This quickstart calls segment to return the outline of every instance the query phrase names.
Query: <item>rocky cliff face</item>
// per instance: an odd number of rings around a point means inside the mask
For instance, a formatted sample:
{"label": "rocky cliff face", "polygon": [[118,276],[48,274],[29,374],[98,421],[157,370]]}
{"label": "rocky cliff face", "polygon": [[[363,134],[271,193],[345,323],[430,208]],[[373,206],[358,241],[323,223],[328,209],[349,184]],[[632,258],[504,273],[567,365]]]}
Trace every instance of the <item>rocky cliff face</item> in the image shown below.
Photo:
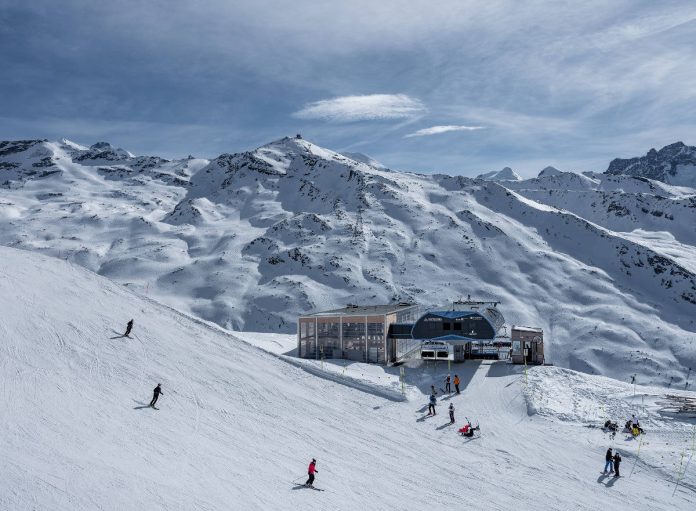
{"label": "rocky cliff face", "polygon": [[659,150],[651,149],[645,156],[626,159],[617,158],[612,161],[606,171],[607,174],[618,175],[629,175],[647,178],[681,186],[696,186],[696,147],[688,146],[681,142],[676,142]]}

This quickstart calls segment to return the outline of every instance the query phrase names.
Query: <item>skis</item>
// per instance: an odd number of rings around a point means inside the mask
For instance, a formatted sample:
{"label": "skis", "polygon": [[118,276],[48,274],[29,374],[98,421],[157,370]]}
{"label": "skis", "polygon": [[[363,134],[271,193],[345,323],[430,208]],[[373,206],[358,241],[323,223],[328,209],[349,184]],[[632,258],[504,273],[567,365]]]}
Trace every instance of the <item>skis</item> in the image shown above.
{"label": "skis", "polygon": [[294,483],[291,483],[296,485],[294,489],[299,489],[303,488],[310,489],[317,491],[325,491],[325,489],[319,488],[314,486],[310,486],[306,484],[292,482]]}

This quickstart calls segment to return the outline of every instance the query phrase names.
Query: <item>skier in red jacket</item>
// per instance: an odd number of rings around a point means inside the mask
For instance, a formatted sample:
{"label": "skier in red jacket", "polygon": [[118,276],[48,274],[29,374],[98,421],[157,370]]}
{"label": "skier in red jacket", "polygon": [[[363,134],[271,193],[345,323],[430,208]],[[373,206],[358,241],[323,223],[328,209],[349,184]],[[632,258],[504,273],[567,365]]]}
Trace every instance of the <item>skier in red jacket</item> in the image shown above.
{"label": "skier in red jacket", "polygon": [[306,486],[313,487],[313,482],[315,477],[314,474],[319,472],[315,469],[316,464],[316,460],[312,459],[309,465],[308,469],[308,473],[309,477],[306,483],[305,482]]}

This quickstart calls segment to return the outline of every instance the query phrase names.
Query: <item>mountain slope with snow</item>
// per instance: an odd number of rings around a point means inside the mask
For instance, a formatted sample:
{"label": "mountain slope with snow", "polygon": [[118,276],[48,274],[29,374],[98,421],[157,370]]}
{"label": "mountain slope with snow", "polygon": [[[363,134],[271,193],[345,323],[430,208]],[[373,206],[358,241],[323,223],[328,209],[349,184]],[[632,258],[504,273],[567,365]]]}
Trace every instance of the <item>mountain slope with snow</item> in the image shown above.
{"label": "mountain slope with snow", "polygon": [[[282,357],[257,349],[221,329],[170,309],[75,265],[39,254],[0,247],[0,334],[2,340],[0,411],[0,506],[4,509],[101,510],[238,509],[414,509],[431,508],[594,510],[615,501],[631,509],[687,510],[696,504],[696,474],[687,469],[675,489],[679,456],[690,441],[691,423],[660,415],[659,404],[663,390],[638,386],[636,391],[626,384],[554,368],[532,368],[525,377],[520,367],[471,361],[453,366],[462,378],[462,396],[441,396],[436,417],[428,418],[424,413],[427,388],[445,375],[421,364],[406,368],[406,401],[387,400],[366,381],[362,391],[340,383],[342,377],[320,369],[306,371]],[[642,443],[620,434],[613,440],[591,425],[601,424],[606,415],[621,421],[628,412],[639,413],[650,440]],[[623,478],[617,480],[600,474],[605,449],[613,444],[624,457]],[[364,368],[382,372],[380,376],[398,388],[398,370],[352,363],[342,371],[358,379]],[[293,483],[304,480],[307,463],[314,456],[318,460],[317,493]],[[481,436],[470,441],[454,433],[466,415],[481,425]],[[159,382],[164,388],[156,410],[146,407],[153,387]],[[130,339],[119,335],[129,318],[136,322]],[[457,426],[448,426],[445,409],[454,404]],[[692,398],[694,393],[671,391]]]}
{"label": "mountain slope with snow", "polygon": [[155,157],[135,157],[106,143],[88,148],[62,142],[35,141],[3,143],[0,161],[3,165],[0,193],[0,243],[65,258],[188,313],[233,330],[295,332],[297,314],[359,302],[370,303],[408,300],[427,305],[441,305],[464,296],[500,300],[508,324],[538,325],[545,329],[547,358],[558,365],[624,379],[639,371],[655,384],[685,383],[689,367],[696,367],[696,267],[694,249],[693,197],[686,190],[631,176],[591,177],[566,172],[522,181],[493,182],[441,175],[421,175],[378,168],[296,138],[284,138],[248,152],[221,155],[211,161],[191,159],[168,161]]}
{"label": "mountain slope with snow", "polygon": [[656,150],[651,148],[645,156],[625,159],[616,158],[612,161],[606,171],[607,174],[616,175],[628,175],[648,178],[679,186],[696,187],[696,146],[687,146],[681,142],[677,142]]}
{"label": "mountain slope with snow", "polygon": [[498,171],[492,171],[478,175],[476,179],[480,179],[490,181],[521,181],[522,179],[516,172],[509,167],[505,167]]}

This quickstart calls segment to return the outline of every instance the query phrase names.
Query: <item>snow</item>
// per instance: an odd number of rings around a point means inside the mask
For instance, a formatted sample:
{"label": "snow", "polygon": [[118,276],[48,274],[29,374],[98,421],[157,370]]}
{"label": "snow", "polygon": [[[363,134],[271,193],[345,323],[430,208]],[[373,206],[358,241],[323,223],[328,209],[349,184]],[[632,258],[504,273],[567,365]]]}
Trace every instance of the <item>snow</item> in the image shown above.
{"label": "snow", "polygon": [[298,315],[352,303],[371,304],[410,301],[427,306],[442,306],[463,296],[500,301],[507,323],[537,326],[544,329],[546,359],[560,366],[624,379],[640,370],[649,384],[684,384],[696,360],[696,273],[694,269],[696,190],[678,189],[648,179],[628,176],[563,174],[521,181],[492,182],[445,175],[423,175],[379,169],[304,140],[285,137],[248,152],[221,155],[213,160],[191,159],[169,161],[155,156],[131,156],[105,142],[87,149],[45,140],[0,142],[0,244],[38,252],[68,260],[177,309],[232,330],[294,333]]}
{"label": "snow", "polygon": [[[4,509],[90,510],[95,509],[377,509],[449,509],[462,506],[474,509],[596,509],[615,504],[634,509],[691,509],[696,502],[696,472],[690,463],[675,493],[677,467],[692,460],[687,446],[693,423],[654,414],[652,404],[665,390],[637,385],[636,396],[644,396],[640,408],[628,384],[552,367],[525,368],[502,363],[468,362],[451,366],[462,381],[462,395],[439,395],[438,415],[428,419],[424,410],[430,383],[441,386],[447,367],[419,364],[405,369],[407,385],[405,400],[388,399],[373,382],[381,374],[392,379],[399,368],[364,367],[372,372],[361,377],[356,368],[350,382],[311,373],[268,351],[292,349],[291,336],[245,333],[244,337],[268,348],[263,350],[214,325],[187,316],[73,264],[39,254],[2,247],[0,251],[0,309],[4,311],[0,332],[3,339],[1,411],[0,506]],[[587,423],[601,417],[601,411],[590,412],[593,401],[619,419],[635,409],[649,429],[642,445],[619,434],[614,441]],[[601,478],[604,452],[613,442],[624,456],[623,479]],[[327,490],[321,493],[296,487],[292,481],[303,481],[311,457],[318,458],[316,486]],[[470,441],[455,434],[466,416],[481,425],[481,436]],[[156,411],[145,407],[157,382],[164,388]],[[446,406],[454,403],[457,424],[447,427]],[[131,338],[117,337],[131,317],[135,322]],[[327,367],[343,361],[323,361]],[[362,390],[350,385],[361,380]]]}
{"label": "snow", "polygon": [[523,179],[509,167],[505,167],[498,171],[493,171],[486,173],[481,174],[477,176],[477,179],[481,179],[491,181],[520,181]]}
{"label": "snow", "polygon": [[537,177],[539,178],[544,177],[557,176],[563,174],[563,172],[559,170],[552,166],[548,166],[546,167],[540,171]]}
{"label": "snow", "polygon": [[386,168],[384,165],[370,156],[363,153],[355,152],[342,152],[341,154],[346,157],[358,162],[364,163],[370,166],[378,169],[382,169]]}

